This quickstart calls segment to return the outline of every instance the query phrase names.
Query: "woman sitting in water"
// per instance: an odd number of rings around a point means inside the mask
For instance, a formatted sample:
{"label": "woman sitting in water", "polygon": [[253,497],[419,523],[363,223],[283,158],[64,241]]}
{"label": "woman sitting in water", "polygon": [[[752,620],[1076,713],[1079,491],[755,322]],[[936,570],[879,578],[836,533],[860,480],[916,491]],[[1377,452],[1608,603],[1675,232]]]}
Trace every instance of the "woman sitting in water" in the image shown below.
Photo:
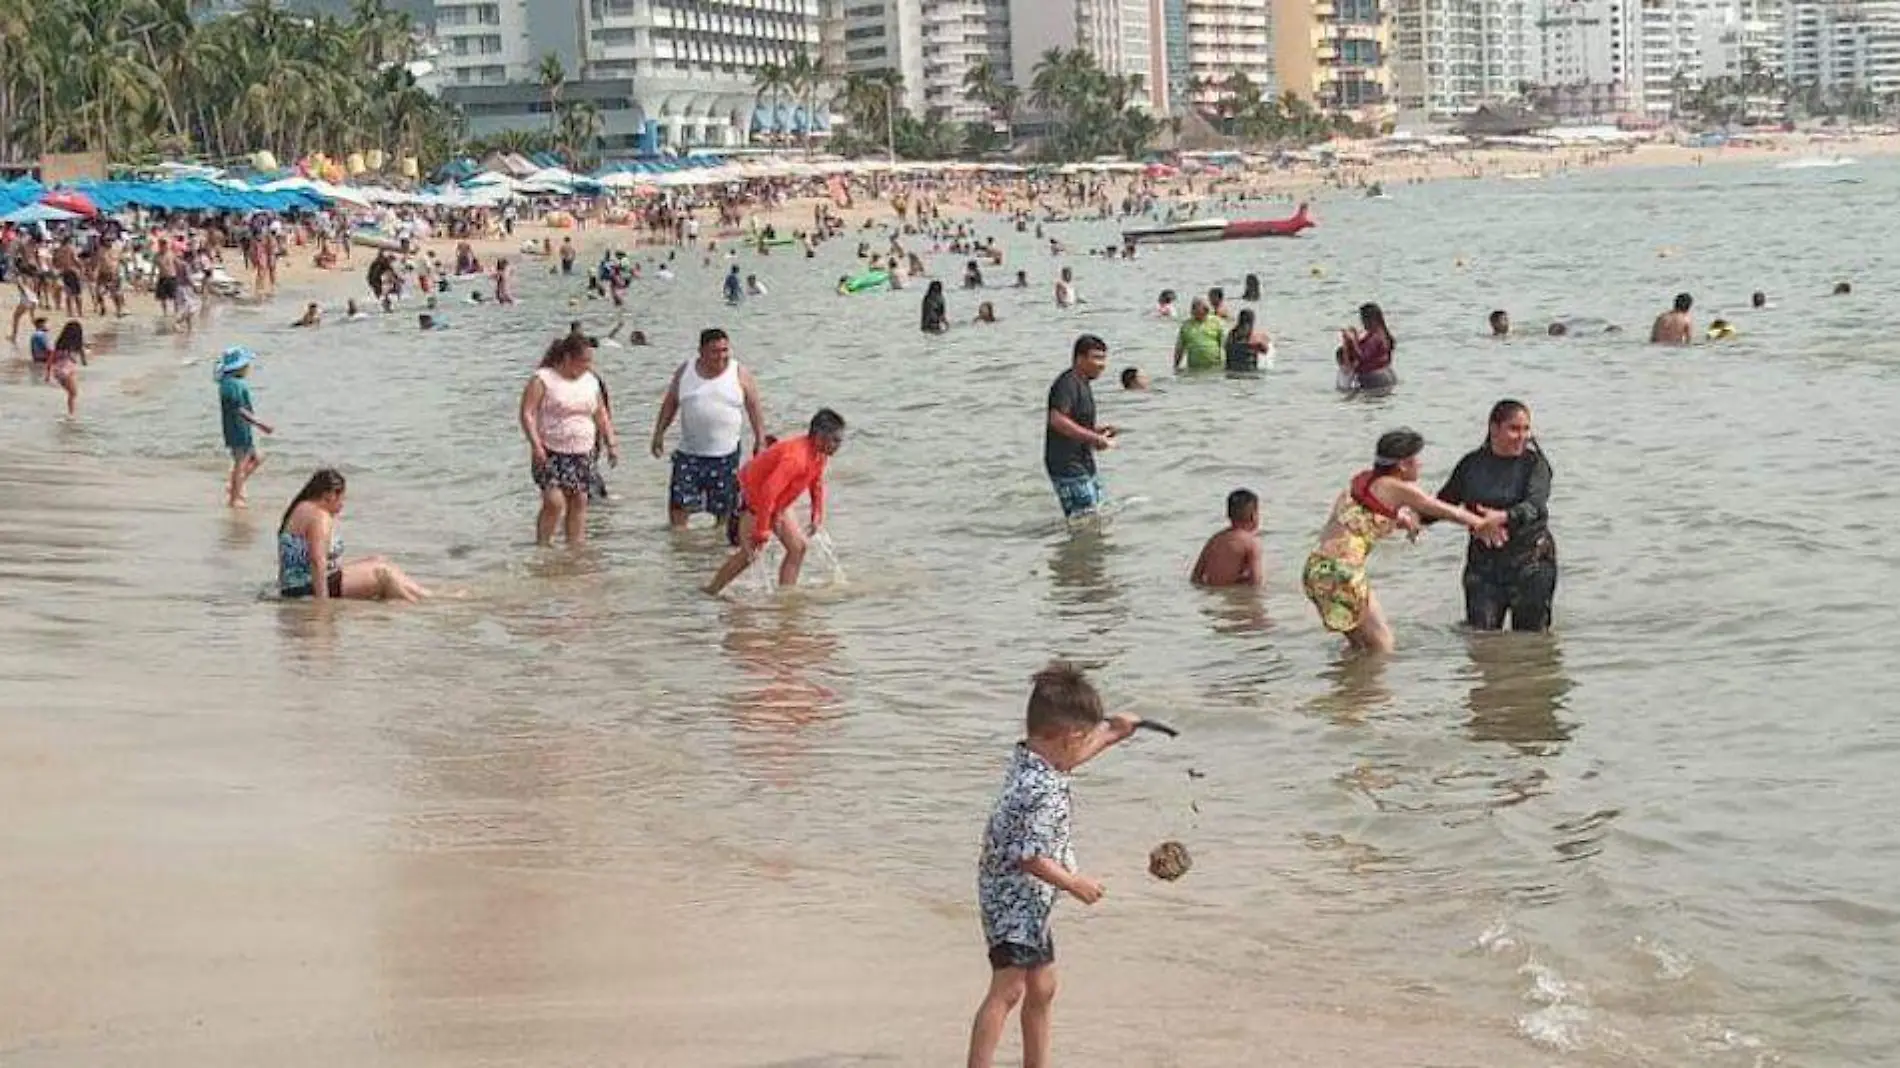
{"label": "woman sitting in water", "polygon": [[1239,312],[1234,328],[1225,339],[1225,368],[1228,372],[1253,373],[1258,371],[1263,361],[1271,365],[1273,352],[1271,339],[1264,333],[1255,329],[1255,312],[1251,309],[1245,309]]}
{"label": "woman sitting in water", "polygon": [[1368,581],[1366,561],[1375,543],[1399,528],[1417,534],[1421,516],[1458,522],[1484,538],[1504,529],[1509,515],[1480,506],[1474,511],[1438,500],[1417,487],[1424,438],[1412,430],[1402,429],[1386,433],[1378,440],[1373,467],[1354,476],[1347,490],[1336,499],[1316,547],[1305,563],[1302,586],[1328,631],[1343,634],[1353,649],[1388,653],[1393,647],[1393,635]]}
{"label": "woman sitting in water", "polygon": [[1382,309],[1375,303],[1366,303],[1359,308],[1362,329],[1347,328],[1341,331],[1342,344],[1338,352],[1342,384],[1348,371],[1352,377],[1351,389],[1358,391],[1385,391],[1395,387],[1397,380],[1391,366],[1397,343],[1386,324]]}
{"label": "woman sitting in water", "polygon": [[287,599],[310,597],[319,602],[335,598],[345,599],[418,601],[428,592],[380,555],[346,563],[341,558],[343,545],[335,523],[344,506],[345,478],[336,470],[327,468],[317,470],[293,500],[280,522],[279,537],[279,595]]}

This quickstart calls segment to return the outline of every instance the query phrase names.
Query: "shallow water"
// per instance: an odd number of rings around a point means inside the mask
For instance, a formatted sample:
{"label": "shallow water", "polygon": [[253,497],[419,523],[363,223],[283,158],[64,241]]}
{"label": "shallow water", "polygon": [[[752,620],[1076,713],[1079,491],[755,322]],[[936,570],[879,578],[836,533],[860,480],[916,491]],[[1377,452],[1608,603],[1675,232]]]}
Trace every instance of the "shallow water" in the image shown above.
{"label": "shallow water", "polygon": [[[1522,1043],[1525,1064],[1876,1065],[1900,1039],[1900,843],[1885,816],[1900,800],[1886,765],[1900,738],[1886,716],[1896,557],[1867,549],[1900,515],[1880,486],[1900,468],[1878,431],[1900,413],[1900,352],[1875,311],[1897,268],[1865,234],[1900,189],[1900,168],[1883,162],[1833,170],[1697,169],[1394,188],[1386,200],[1334,199],[1304,239],[1153,248],[1132,264],[1068,256],[1087,306],[1053,310],[1050,257],[1016,234],[995,283],[1026,267],[1035,286],[987,291],[1003,322],[969,327],[977,297],[950,289],[951,334],[917,333],[919,291],[834,297],[850,248],[745,262],[773,291],[732,311],[717,302],[719,267],[635,286],[632,319],[656,347],[601,351],[628,452],[584,554],[537,553],[514,401],[541,345],[578,313],[599,330],[608,311],[529,268],[517,309],[451,307],[449,332],[421,336],[407,315],[292,332],[290,304],[230,311],[214,339],[254,344],[259,414],[278,426],[248,519],[220,515],[216,402],[202,345],[130,341],[89,371],[81,421],[59,424],[52,395],[6,375],[0,439],[0,671],[19,695],[6,720],[77,768],[99,753],[161,753],[180,780],[139,781],[148,842],[216,867],[221,827],[186,780],[204,760],[249,771],[233,811],[307,840],[363,840],[475,866],[684,879],[699,857],[773,880],[706,884],[702,901],[757,917],[852,915],[906,939],[915,913],[952,917],[979,953],[971,887],[976,838],[1034,669],[1057,654],[1090,662],[1111,702],[1181,727],[1179,741],[1142,737],[1087,769],[1078,788],[1080,856],[1117,896],[1090,914],[1066,904],[1058,924],[1095,968],[1130,976],[1163,963],[1203,1025],[1295,986],[1358,1004],[1403,999]],[[1529,402],[1558,476],[1552,506],[1564,567],[1554,636],[1469,636],[1458,627],[1460,541],[1446,530],[1377,550],[1373,575],[1403,648],[1386,664],[1344,661],[1298,592],[1297,571],[1327,506],[1383,429],[1409,424],[1428,436],[1428,480],[1480,439],[1487,406],[1506,394]],[[700,326],[717,323],[759,377],[775,432],[793,432],[820,403],[845,413],[852,436],[834,465],[832,535],[846,580],[772,598],[742,583],[732,603],[697,594],[722,552],[710,530],[675,539],[664,531],[665,465],[644,454],[655,398]],[[388,553],[424,581],[468,596],[412,612],[355,605],[326,619],[264,599],[276,511],[318,462],[350,474],[349,551]],[[1119,508],[1105,530],[1065,531],[1039,466],[1042,396],[1082,330],[1158,378],[1152,395],[1097,387],[1102,417],[1126,431],[1101,466]],[[1145,314],[1159,288],[1239,290],[1244,273],[1260,273],[1279,364],[1260,380],[1166,378],[1173,330]],[[1192,591],[1183,578],[1232,487],[1262,494],[1271,577],[1265,599]],[[1381,301],[1399,338],[1397,395],[1344,402],[1331,390],[1333,333],[1365,299]],[[1734,342],[1663,352],[1641,344],[1652,315],[1683,289],[1741,330]],[[523,906],[497,890],[439,931],[414,903],[365,921],[445,953]],[[26,818],[0,817],[19,884],[52,896],[85,882]],[[1483,317],[1496,305],[1529,330],[1566,315],[1621,324],[1623,333],[1488,342]],[[1193,850],[1194,873],[1166,888],[1145,881],[1146,850],[1172,836]],[[69,1019],[43,1006],[10,1038],[56,1052]],[[175,948],[141,951],[118,983],[156,982]],[[396,979],[426,988],[448,956],[398,961]],[[499,976],[479,991],[561,985],[558,972]],[[1072,246],[1108,243],[1107,225],[1055,227]],[[58,956],[17,928],[0,945]],[[931,267],[954,288],[960,261],[938,254]]]}

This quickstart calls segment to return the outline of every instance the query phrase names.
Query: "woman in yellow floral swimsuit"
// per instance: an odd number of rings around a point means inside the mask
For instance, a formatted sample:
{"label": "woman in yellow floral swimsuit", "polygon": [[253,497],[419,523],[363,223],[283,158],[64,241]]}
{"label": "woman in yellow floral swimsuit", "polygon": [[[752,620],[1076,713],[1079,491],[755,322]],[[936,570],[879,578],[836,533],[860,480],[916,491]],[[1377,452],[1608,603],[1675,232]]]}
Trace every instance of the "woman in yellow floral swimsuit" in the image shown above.
{"label": "woman in yellow floral swimsuit", "polygon": [[1336,499],[1317,546],[1306,562],[1303,574],[1303,590],[1316,607],[1326,630],[1343,634],[1354,649],[1388,653],[1393,647],[1393,636],[1367,578],[1366,562],[1374,544],[1399,528],[1417,534],[1420,514],[1459,523],[1477,533],[1500,527],[1507,521],[1506,513],[1479,506],[1475,511],[1442,502],[1417,486],[1424,438],[1412,430],[1402,429],[1386,433],[1378,440],[1373,467],[1356,475],[1347,490]]}

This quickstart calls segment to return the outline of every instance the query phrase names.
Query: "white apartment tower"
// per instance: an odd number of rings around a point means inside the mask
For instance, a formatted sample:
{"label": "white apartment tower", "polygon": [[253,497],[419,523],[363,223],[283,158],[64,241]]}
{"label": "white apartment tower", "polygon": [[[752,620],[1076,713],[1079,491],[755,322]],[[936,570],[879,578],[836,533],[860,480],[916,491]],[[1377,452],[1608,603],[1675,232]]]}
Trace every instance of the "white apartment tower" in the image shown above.
{"label": "white apartment tower", "polygon": [[[1274,93],[1274,76],[1271,4],[1266,0],[1180,0],[1185,14],[1185,58],[1188,66],[1184,86],[1224,83],[1237,73],[1246,76],[1266,96]],[[1189,93],[1195,106],[1206,108],[1222,95],[1218,90]]]}
{"label": "white apartment tower", "polygon": [[[991,0],[842,0],[844,57],[841,74],[895,71],[904,82],[900,105],[917,116],[935,112],[957,122],[984,118],[985,108],[968,100],[963,89],[964,74],[980,62],[991,61]],[[999,77],[1007,78],[1007,68],[1000,68]]]}
{"label": "white apartment tower", "polygon": [[1148,88],[1166,74],[1153,69],[1153,34],[1162,30],[1152,25],[1150,0],[1010,0],[1008,26],[1013,83],[1026,91],[1034,77],[1034,69],[1045,52],[1080,48],[1092,54],[1103,69],[1114,74],[1142,76],[1144,91],[1134,102],[1143,107],[1152,104]]}
{"label": "white apartment tower", "polygon": [[570,82],[569,98],[586,100],[602,111],[609,150],[702,146],[729,147],[745,144],[755,129],[794,134],[825,121],[793,107],[774,115],[757,106],[756,73],[764,64],[786,64],[801,51],[817,59],[824,49],[820,31],[822,0],[434,0],[445,93],[464,108],[476,133],[520,125],[537,114],[546,123],[546,103],[537,103],[539,66],[547,54],[559,58]]}
{"label": "white apartment tower", "polygon": [[[1548,0],[1541,26],[1541,81],[1553,94],[1559,113],[1565,117],[1605,120],[1617,117],[1634,117],[1659,122],[1668,120],[1677,110],[1681,91],[1699,86],[1707,79],[1729,73],[1730,58],[1719,46],[1726,26],[1736,25],[1734,73],[1740,72],[1747,14],[1759,17],[1772,10],[1772,0],[1721,0]],[[1762,53],[1764,63],[1774,59],[1773,53]]]}
{"label": "white apartment tower", "polygon": [[1520,97],[1520,86],[1538,81],[1540,74],[1539,0],[1401,0],[1393,6],[1393,77],[1398,110],[1438,121],[1472,113],[1481,105],[1502,103]]}
{"label": "white apartment tower", "polygon": [[1832,95],[1870,94],[1878,101],[1900,92],[1900,0],[1789,0],[1785,24],[1784,57],[1787,80],[1798,89],[1811,86]]}

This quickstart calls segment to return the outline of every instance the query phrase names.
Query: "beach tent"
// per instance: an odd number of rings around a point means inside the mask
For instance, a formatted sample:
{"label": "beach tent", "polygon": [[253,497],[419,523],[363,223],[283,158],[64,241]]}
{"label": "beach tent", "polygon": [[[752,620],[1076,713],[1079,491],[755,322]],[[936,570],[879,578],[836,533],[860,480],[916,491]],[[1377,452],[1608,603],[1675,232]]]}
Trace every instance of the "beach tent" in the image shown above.
{"label": "beach tent", "polygon": [[42,203],[31,203],[0,216],[0,223],[24,224],[69,221],[83,217],[77,213]]}

